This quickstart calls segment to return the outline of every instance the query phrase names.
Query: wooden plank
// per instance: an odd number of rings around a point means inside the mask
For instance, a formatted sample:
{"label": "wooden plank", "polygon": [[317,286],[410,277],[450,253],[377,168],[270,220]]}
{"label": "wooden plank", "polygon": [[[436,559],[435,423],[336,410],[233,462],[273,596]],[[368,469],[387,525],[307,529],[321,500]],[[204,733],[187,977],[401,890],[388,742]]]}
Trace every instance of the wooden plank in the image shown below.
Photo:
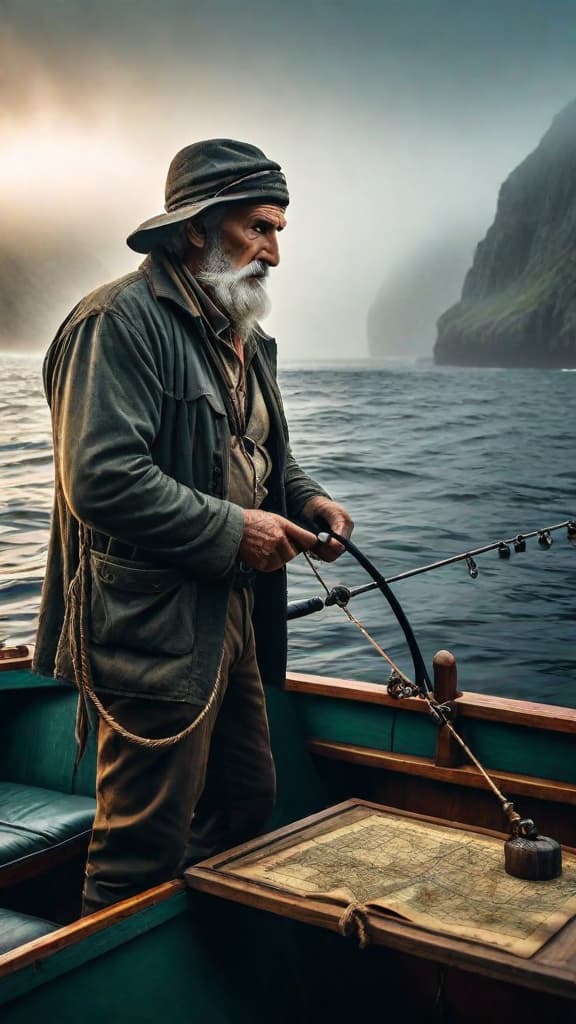
{"label": "wooden plank", "polygon": [[[318,739],[309,739],[308,746],[313,755],[421,777],[448,783],[486,790],[488,786],[479,771],[471,763],[453,768],[438,765],[428,758],[412,755],[397,754],[344,743],[340,743]],[[523,795],[545,800],[576,805],[576,785],[562,782],[497,771],[490,769],[490,776],[509,794]]]}
{"label": "wooden plank", "polygon": [[[570,708],[470,692],[462,692],[457,701],[458,714],[463,717],[486,720],[554,731],[576,734],[576,708]],[[408,712],[426,713],[426,708],[421,698],[408,698],[400,701],[388,695],[384,686],[380,684],[293,672],[287,672],[285,687],[290,692],[303,693],[367,703],[373,703]],[[0,673],[31,670],[32,654],[25,656],[0,658]],[[56,681],[36,677],[29,685],[36,686],[46,685],[53,686],[63,685]]]}
{"label": "wooden plank", "polygon": [[458,710],[464,717],[508,723],[521,726],[550,730],[576,735],[576,708],[558,706],[475,693],[466,692],[457,702]]}
{"label": "wooden plank", "polygon": [[[576,939],[576,921],[572,921],[543,947],[548,953],[548,960],[543,960],[540,951],[530,958],[519,958],[502,950],[427,930],[391,917],[368,913],[369,934],[373,944],[385,946],[407,954],[471,972],[530,989],[576,999],[576,954],[572,951]],[[263,837],[250,841],[187,870],[185,877],[190,887],[212,895],[340,933],[341,907],[309,897],[299,897],[232,874],[227,868],[235,861],[268,848],[278,840],[292,840],[310,826],[326,827],[328,821],[355,807],[374,809],[423,821],[447,824],[446,820],[408,812],[362,800],[349,800],[341,804]],[[488,835],[503,836],[493,830],[449,823],[453,827]]]}
{"label": "wooden plank", "polygon": [[294,692],[383,705],[398,710],[400,707],[408,711],[427,713],[426,707],[421,698],[407,698],[399,700],[388,695],[385,686],[373,683],[353,681],[334,677],[320,676],[289,672],[286,677],[285,689]]}
{"label": "wooden plank", "polygon": [[56,953],[133,916],[141,911],[166,901],[176,894],[185,891],[185,883],[180,880],[172,880],[129,899],[83,918],[59,929],[55,932],[32,941],[0,956],[0,978],[33,964],[37,964]]}
{"label": "wooden plank", "polygon": [[32,655],[28,646],[23,645],[16,647],[4,648],[0,647],[0,672],[5,672],[19,670],[30,670],[32,663]]}
{"label": "wooden plank", "polygon": [[[527,727],[567,733],[576,735],[576,708],[563,707],[469,692],[463,692],[456,702],[459,716],[487,720]],[[427,713],[426,707],[421,698],[409,698],[398,700],[389,696],[383,685],[300,673],[289,672],[286,677],[285,688],[291,692],[384,705],[401,711]]]}

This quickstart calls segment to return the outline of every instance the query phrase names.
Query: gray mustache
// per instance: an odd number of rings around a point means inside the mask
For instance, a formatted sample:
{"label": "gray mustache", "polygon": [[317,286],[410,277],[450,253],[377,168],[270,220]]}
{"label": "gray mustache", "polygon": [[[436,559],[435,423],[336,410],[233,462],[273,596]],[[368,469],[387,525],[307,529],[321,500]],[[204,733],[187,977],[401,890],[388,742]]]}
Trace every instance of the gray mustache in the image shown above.
{"label": "gray mustache", "polygon": [[250,277],[266,278],[269,274],[269,268],[267,264],[261,261],[251,261],[249,265],[235,272],[234,276],[236,280],[243,280]]}

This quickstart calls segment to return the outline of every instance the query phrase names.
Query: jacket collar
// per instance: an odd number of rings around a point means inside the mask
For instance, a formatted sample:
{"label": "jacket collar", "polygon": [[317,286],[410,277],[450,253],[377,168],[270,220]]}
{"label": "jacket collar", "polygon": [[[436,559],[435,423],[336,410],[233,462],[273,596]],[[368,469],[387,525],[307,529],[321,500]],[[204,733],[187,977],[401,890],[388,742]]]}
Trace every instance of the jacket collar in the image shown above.
{"label": "jacket collar", "polygon": [[217,336],[221,338],[226,335],[230,328],[230,320],[215,304],[190,272],[185,272],[185,276],[187,283],[190,296],[194,298],[195,304],[199,307],[200,313],[209,324],[211,329]]}
{"label": "jacket collar", "polygon": [[150,253],[139,267],[142,272],[154,297],[158,300],[164,299],[172,302],[181,308],[189,315],[201,318],[202,312],[197,304],[187,303],[172,280],[158,261]]}

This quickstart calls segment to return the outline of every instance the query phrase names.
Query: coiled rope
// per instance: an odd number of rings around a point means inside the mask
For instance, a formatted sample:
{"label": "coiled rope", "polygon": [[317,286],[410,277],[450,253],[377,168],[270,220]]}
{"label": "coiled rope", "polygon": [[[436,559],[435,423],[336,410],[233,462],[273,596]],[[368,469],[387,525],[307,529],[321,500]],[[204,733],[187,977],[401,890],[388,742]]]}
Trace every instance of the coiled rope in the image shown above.
{"label": "coiled rope", "polygon": [[[116,733],[129,742],[143,748],[156,749],[174,746],[188,737],[197,729],[209,714],[217,701],[221,686],[222,657],[208,701],[193,721],[183,729],[174,735],[157,738],[143,737],[128,730],[111,714],[102,702],[95,691],[88,650],[88,621],[90,566],[90,550],[86,528],[79,523],[79,563],[76,575],[72,581],[69,592],[71,623],[71,650],[76,682],[82,698],[91,702],[100,718]],[[79,596],[77,592],[78,584],[80,589]]]}

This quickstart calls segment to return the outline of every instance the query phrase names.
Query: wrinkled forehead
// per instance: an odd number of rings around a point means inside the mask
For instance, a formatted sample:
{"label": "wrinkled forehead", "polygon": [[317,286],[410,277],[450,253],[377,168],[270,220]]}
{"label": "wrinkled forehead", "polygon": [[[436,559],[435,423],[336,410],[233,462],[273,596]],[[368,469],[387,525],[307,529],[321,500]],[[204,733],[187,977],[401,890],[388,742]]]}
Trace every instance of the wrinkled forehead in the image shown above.
{"label": "wrinkled forehead", "polygon": [[231,209],[226,215],[224,219],[229,220],[236,219],[244,222],[248,220],[265,220],[272,224],[278,230],[282,230],[287,224],[284,207],[267,203],[243,203],[237,205],[235,210]]}

